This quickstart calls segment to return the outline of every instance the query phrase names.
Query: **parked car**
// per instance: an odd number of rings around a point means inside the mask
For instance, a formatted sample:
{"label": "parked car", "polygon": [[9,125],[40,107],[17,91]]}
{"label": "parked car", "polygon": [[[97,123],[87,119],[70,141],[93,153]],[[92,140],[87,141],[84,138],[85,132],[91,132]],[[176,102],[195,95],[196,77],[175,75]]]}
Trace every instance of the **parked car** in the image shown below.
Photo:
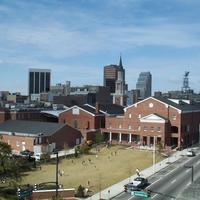
{"label": "parked car", "polygon": [[130,193],[132,191],[139,191],[143,189],[147,186],[148,182],[148,180],[146,178],[142,177],[138,177],[134,179],[134,181],[125,185],[124,186],[124,190],[125,192],[129,192]]}
{"label": "parked car", "polygon": [[190,150],[186,152],[186,154],[188,157],[192,157],[196,155],[194,151],[192,150]]}
{"label": "parked car", "polygon": [[37,153],[32,156],[34,159],[35,157],[35,161],[39,161],[43,158],[43,154],[41,153]]}
{"label": "parked car", "polygon": [[22,156],[29,157],[33,156],[34,152],[27,150],[23,150],[25,151],[21,151],[20,154]]}

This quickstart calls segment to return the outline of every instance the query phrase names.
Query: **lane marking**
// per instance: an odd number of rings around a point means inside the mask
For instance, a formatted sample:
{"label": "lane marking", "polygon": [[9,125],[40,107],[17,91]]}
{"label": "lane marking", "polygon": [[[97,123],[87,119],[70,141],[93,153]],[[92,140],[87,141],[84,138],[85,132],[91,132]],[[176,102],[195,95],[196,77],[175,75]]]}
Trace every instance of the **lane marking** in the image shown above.
{"label": "lane marking", "polygon": [[188,186],[192,183],[189,182],[189,184],[188,182],[186,186]]}
{"label": "lane marking", "polygon": [[173,181],[170,182],[172,183],[176,182],[176,180],[175,178]]}
{"label": "lane marking", "polygon": [[150,198],[152,198],[152,199],[156,197],[157,196],[159,195],[157,194],[156,194]]}
{"label": "lane marking", "polygon": [[199,161],[195,164],[200,164],[200,159]]}
{"label": "lane marking", "polygon": [[133,196],[132,196],[128,199],[126,200],[130,200],[135,197]]}

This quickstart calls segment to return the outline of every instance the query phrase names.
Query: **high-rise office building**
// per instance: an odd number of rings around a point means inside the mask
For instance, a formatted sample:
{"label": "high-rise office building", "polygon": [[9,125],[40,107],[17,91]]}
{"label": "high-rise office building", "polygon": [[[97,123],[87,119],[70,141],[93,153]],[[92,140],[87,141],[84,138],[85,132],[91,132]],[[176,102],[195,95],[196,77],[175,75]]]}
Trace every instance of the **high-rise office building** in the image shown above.
{"label": "high-rise office building", "polygon": [[119,67],[118,65],[112,65],[114,64],[106,66],[104,68],[104,86],[109,88],[109,89],[111,93],[115,93],[115,83],[117,79]]}
{"label": "high-rise office building", "polygon": [[120,57],[119,65],[109,65],[104,67],[104,86],[109,88],[111,93],[113,97],[113,102],[114,104],[118,104],[124,106],[126,103],[126,99],[125,101],[127,86],[125,83],[125,69],[123,68],[121,56]]}
{"label": "high-rise office building", "polygon": [[33,94],[39,94],[44,92],[48,92],[50,90],[51,74],[51,70],[49,69],[29,69],[29,96],[31,96]]}
{"label": "high-rise office building", "polygon": [[152,84],[152,76],[150,72],[141,72],[137,81],[136,85],[136,89],[140,90],[140,99],[144,99],[150,96],[151,96]]}

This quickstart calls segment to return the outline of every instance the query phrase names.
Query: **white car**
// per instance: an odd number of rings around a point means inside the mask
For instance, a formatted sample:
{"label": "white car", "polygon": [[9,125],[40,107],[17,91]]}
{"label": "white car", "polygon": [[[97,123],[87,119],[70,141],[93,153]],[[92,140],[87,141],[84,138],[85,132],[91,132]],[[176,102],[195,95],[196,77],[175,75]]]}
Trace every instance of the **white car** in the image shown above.
{"label": "white car", "polygon": [[195,152],[192,150],[188,150],[190,151],[187,151],[186,155],[189,157],[191,157],[195,156]]}
{"label": "white car", "polygon": [[37,153],[35,154],[31,157],[35,158],[35,161],[40,161],[42,156],[42,153]]}

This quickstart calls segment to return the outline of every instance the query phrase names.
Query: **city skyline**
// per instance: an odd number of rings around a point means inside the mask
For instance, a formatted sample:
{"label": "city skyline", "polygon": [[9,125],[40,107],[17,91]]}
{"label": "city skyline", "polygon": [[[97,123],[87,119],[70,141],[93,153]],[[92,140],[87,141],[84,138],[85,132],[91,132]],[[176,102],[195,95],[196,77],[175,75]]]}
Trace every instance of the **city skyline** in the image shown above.
{"label": "city skyline", "polygon": [[165,92],[172,90],[181,90],[184,72],[190,70],[189,81],[190,88],[198,92],[200,83],[198,65],[200,62],[199,54],[200,46],[200,40],[198,36],[200,31],[200,17],[199,10],[200,2],[196,0],[191,1],[183,0],[165,0],[161,2],[142,0],[113,0],[107,1],[81,0],[73,1],[53,0],[49,1],[45,0],[28,1],[22,0],[20,1],[0,0],[0,32],[1,36],[0,41],[0,90],[8,90],[11,92],[20,92],[23,94],[28,94],[28,68],[34,68],[51,69],[52,73],[52,85],[69,80],[73,86],[79,86],[88,84],[97,85],[103,85],[103,70],[104,66],[112,64],[118,64],[121,53],[123,61],[123,66],[126,71],[126,80],[129,90],[134,89],[140,72],[150,71],[152,75],[152,92],[159,90]]}

